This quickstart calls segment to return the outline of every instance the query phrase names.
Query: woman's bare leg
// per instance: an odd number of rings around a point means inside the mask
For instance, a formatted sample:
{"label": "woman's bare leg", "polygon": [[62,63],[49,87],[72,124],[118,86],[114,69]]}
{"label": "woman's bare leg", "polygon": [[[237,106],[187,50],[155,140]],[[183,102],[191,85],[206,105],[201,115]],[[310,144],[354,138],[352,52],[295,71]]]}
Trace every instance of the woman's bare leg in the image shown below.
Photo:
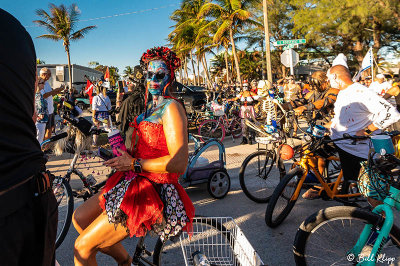
{"label": "woman's bare leg", "polygon": [[[105,213],[101,213],[87,228],[83,230],[79,237],[76,239],[74,249],[74,261],[76,266],[82,265],[97,265],[95,257],[97,252],[115,245],[127,237],[128,233],[126,232],[126,228],[120,225],[116,226],[108,221],[108,217]],[[123,263],[130,266],[131,260],[127,260],[126,256],[119,261],[116,262]]]}
{"label": "woman's bare leg", "polygon": [[[73,215],[72,221],[75,228],[78,232],[80,234],[99,216],[103,213],[103,211],[99,204],[100,197],[102,197],[101,191],[89,199],[76,209]],[[100,251],[112,257],[119,263],[121,263],[127,260],[131,260],[129,255],[121,243],[117,243],[111,246],[101,249]]]}
{"label": "woman's bare leg", "polygon": [[[96,145],[97,143],[98,135],[94,134],[93,137],[93,144]],[[94,124],[97,128],[98,130],[100,126],[100,123],[96,121],[95,123],[94,121]]]}

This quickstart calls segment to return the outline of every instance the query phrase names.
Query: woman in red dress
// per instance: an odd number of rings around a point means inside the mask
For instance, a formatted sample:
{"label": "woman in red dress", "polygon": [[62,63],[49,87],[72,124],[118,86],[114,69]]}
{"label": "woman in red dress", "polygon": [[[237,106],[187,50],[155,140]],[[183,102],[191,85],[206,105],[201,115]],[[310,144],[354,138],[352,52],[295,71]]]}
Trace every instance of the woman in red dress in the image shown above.
{"label": "woman in red dress", "polygon": [[180,103],[168,96],[168,90],[175,81],[174,70],[180,66],[180,61],[170,49],[165,47],[158,47],[146,51],[141,58],[141,65],[147,71],[146,88],[152,96],[152,103],[144,113],[136,118],[134,125],[135,131],[132,143],[136,143],[136,147],[127,148],[129,153],[119,150],[122,155],[107,161],[104,164],[117,170],[115,174],[109,178],[102,192],[82,204],[75,212],[73,218],[73,223],[80,235],[76,240],[74,252],[75,265],[97,265],[95,257],[97,252],[100,251],[113,257],[119,265],[130,265],[132,259],[120,242],[128,236],[144,236],[149,231],[153,231],[164,240],[176,235],[183,230],[190,232],[194,215],[194,207],[188,196],[178,181],[179,175],[185,171],[188,159],[187,119],[184,108]]}

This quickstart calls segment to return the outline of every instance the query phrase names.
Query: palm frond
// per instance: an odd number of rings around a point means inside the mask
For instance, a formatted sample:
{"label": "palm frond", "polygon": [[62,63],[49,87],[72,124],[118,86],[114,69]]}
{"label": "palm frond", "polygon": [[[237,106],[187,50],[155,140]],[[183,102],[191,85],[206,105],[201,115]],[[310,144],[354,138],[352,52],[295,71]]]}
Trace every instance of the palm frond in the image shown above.
{"label": "palm frond", "polygon": [[81,29],[71,34],[70,39],[73,40],[77,40],[83,38],[86,33],[95,28],[97,27],[95,26],[88,26],[86,27]]}
{"label": "palm frond", "polygon": [[45,34],[38,36],[35,38],[39,38],[50,39],[56,41],[57,41],[61,40],[60,36],[55,34]]}
{"label": "palm frond", "polygon": [[226,31],[232,26],[233,22],[234,21],[228,20],[224,20],[224,21],[218,29],[214,36],[213,40],[215,43],[219,41]]}
{"label": "palm frond", "polygon": [[52,25],[48,22],[41,20],[34,20],[33,22],[39,26],[45,27],[48,31],[55,34],[57,31],[53,25]]}
{"label": "palm frond", "polygon": [[236,11],[237,10],[241,9],[242,5],[241,0],[230,0],[230,2],[232,9]]}
{"label": "palm frond", "polygon": [[206,16],[209,13],[214,10],[222,13],[224,11],[222,7],[217,4],[211,3],[205,3],[200,9],[197,16],[199,18]]}
{"label": "palm frond", "polygon": [[238,19],[243,21],[249,19],[252,15],[252,13],[248,11],[240,9],[235,11],[230,15],[230,19],[233,20],[236,18],[238,18]]}

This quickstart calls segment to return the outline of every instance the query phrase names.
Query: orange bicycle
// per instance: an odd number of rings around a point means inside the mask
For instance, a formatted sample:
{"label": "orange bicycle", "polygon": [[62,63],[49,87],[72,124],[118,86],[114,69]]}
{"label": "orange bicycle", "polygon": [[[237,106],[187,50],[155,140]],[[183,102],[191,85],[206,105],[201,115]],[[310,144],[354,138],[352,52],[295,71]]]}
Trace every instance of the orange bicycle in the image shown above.
{"label": "orange bicycle", "polygon": [[[346,194],[341,193],[339,189],[343,181],[343,174],[341,170],[339,159],[335,154],[333,147],[328,144],[340,140],[347,139],[347,137],[331,140],[327,137],[319,138],[309,135],[310,141],[300,148],[300,157],[299,161],[293,163],[292,168],[283,178],[275,189],[267,206],[265,217],[266,224],[270,227],[276,227],[282,223],[289,214],[298,199],[300,194],[303,190],[312,188],[318,191],[318,196],[324,200],[335,200],[345,204],[359,207],[362,202],[367,203],[358,191],[356,181],[348,187]],[[325,163],[323,174],[318,169],[318,161],[320,158],[324,159]],[[309,178],[314,175],[316,177]]]}

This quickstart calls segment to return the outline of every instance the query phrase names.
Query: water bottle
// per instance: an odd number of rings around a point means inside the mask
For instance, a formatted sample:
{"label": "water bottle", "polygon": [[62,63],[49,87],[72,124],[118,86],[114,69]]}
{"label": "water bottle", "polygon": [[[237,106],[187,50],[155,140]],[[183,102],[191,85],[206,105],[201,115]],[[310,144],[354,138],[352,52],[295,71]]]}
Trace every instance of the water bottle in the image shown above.
{"label": "water bottle", "polygon": [[124,143],[124,139],[123,139],[119,130],[117,129],[115,129],[108,133],[108,140],[110,145],[112,149],[112,151],[115,156],[119,156],[121,155],[118,151],[117,149],[120,149],[124,151],[127,151],[126,147]]}
{"label": "water bottle", "polygon": [[90,174],[86,177],[86,181],[90,186],[94,186],[97,182],[97,180],[92,176],[94,175]]}
{"label": "water bottle", "polygon": [[194,266],[210,266],[210,263],[205,255],[199,251],[195,251],[197,252],[192,253],[193,263]]}

